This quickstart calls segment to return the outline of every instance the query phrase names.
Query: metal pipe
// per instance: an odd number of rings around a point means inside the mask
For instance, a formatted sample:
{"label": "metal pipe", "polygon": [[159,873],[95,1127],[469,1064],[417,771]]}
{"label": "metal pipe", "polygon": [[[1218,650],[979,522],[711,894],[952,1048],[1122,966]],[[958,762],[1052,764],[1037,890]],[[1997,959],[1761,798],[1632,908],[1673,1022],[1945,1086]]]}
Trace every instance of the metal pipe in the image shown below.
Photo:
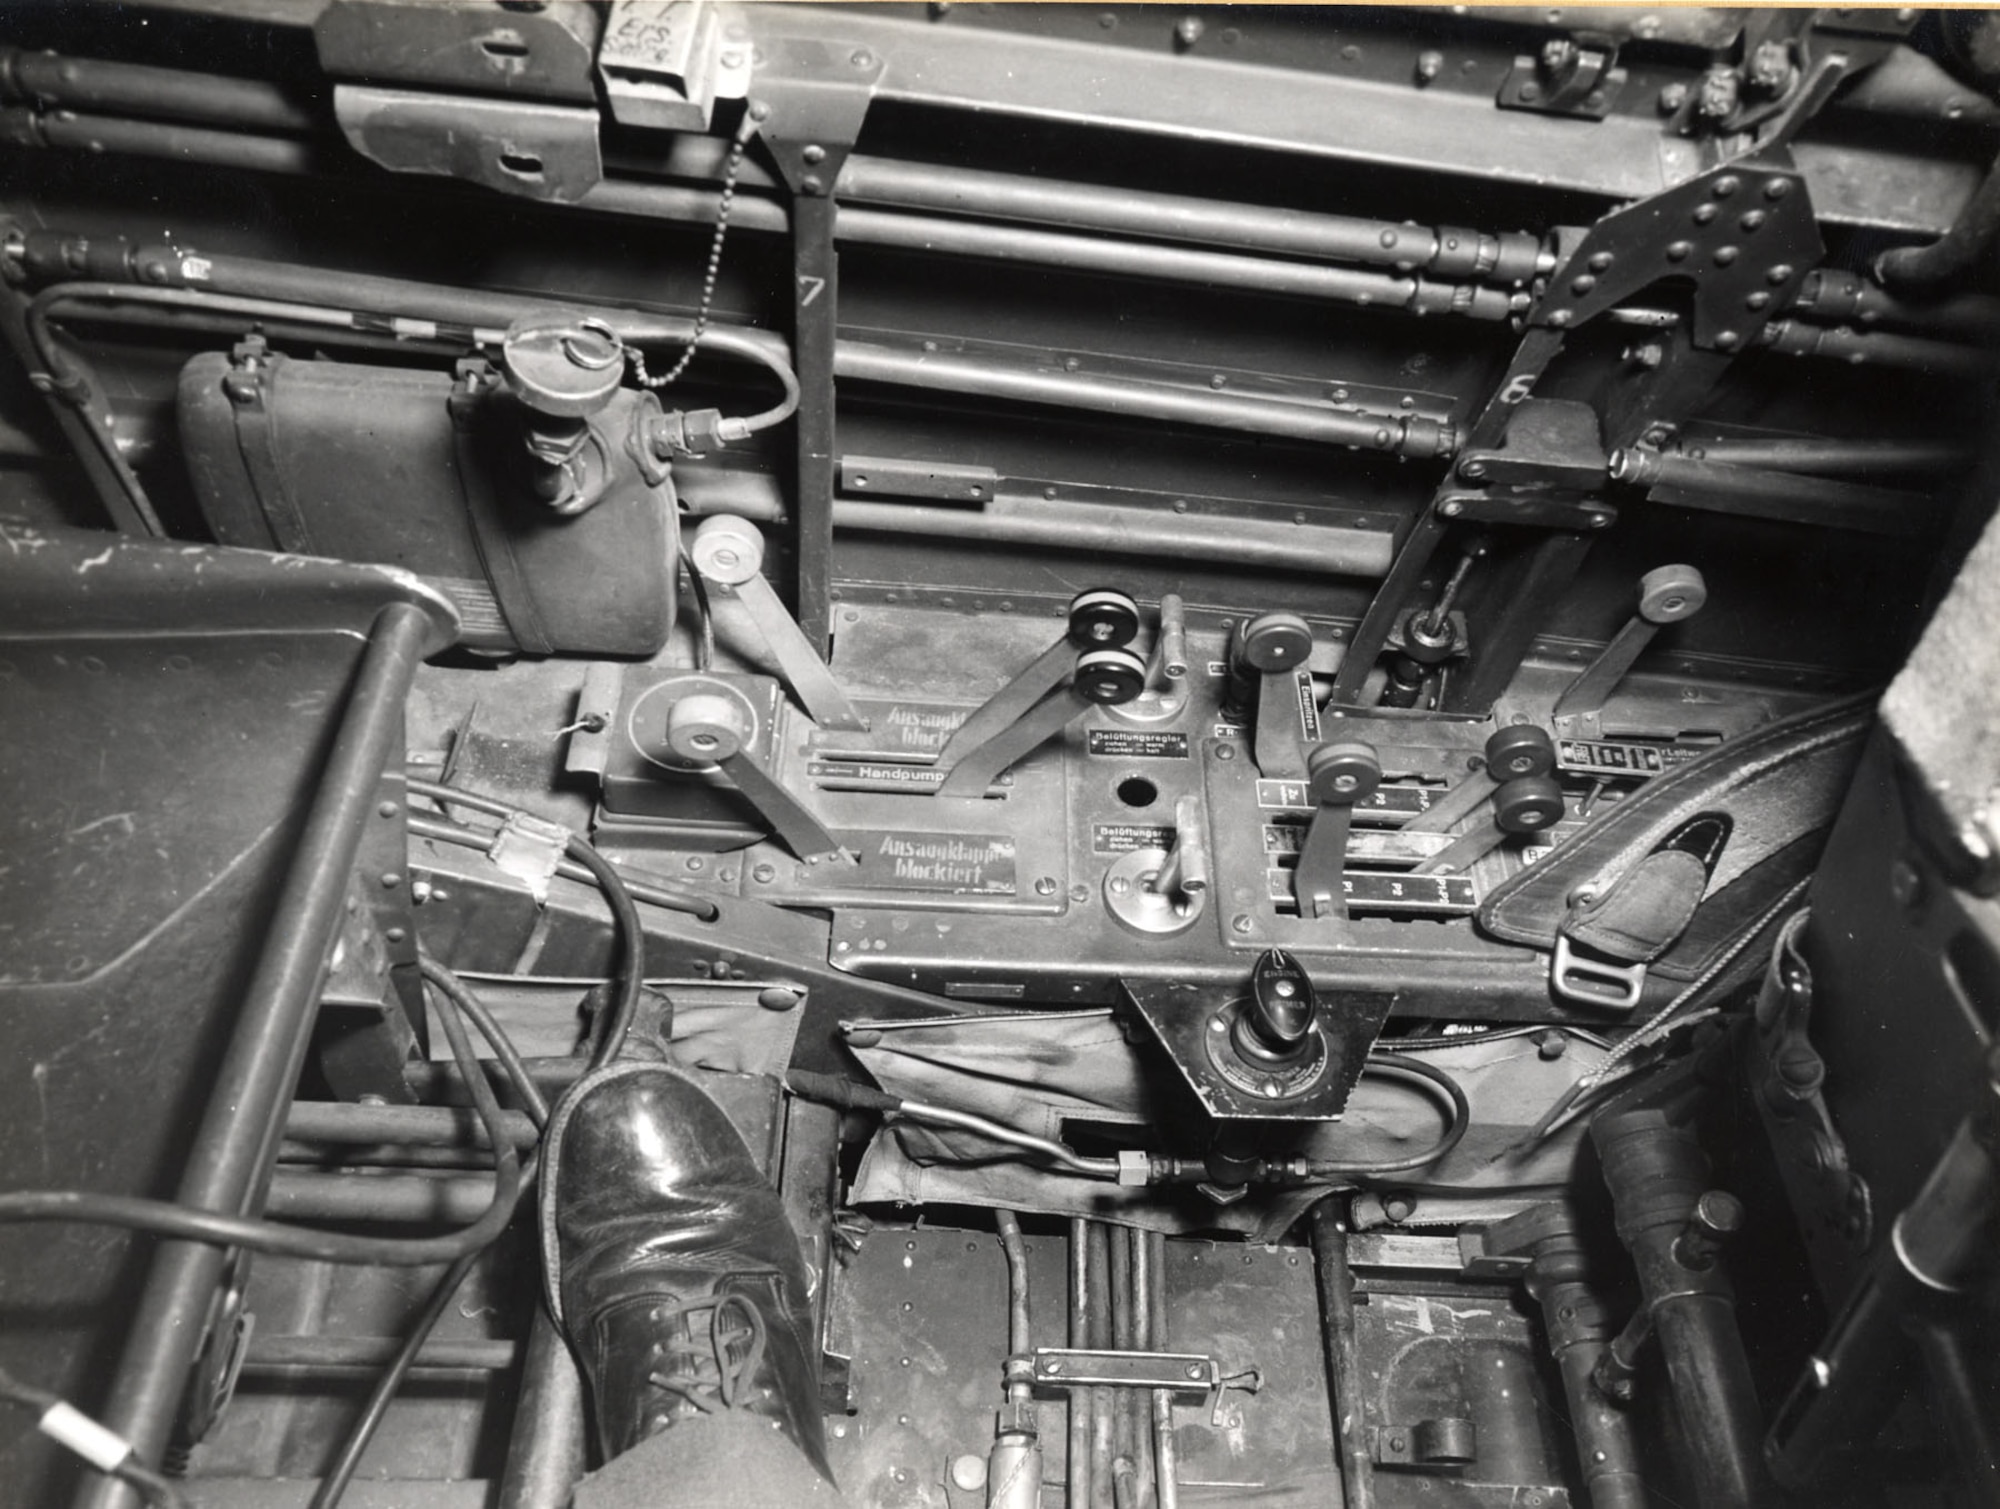
{"label": "metal pipe", "polygon": [[[1134,1228],[1125,1228],[1130,1276],[1128,1299],[1131,1312],[1131,1341],[1134,1351],[1156,1351],[1152,1332],[1155,1304],[1151,1251],[1144,1232]],[[1132,1453],[1135,1466],[1135,1490],[1141,1505],[1152,1501],[1155,1494],[1151,1399],[1150,1391],[1126,1389],[1119,1392],[1131,1420]]]}
{"label": "metal pipe", "polygon": [[[1111,1396],[1113,1390],[1097,1385],[1089,1389],[1091,1478],[1091,1509],[1114,1509],[1115,1499],[1114,1475],[1115,1433]],[[1086,1260],[1091,1308],[1088,1314],[1088,1345],[1094,1350],[1109,1349],[1113,1341],[1110,1285],[1109,1231],[1102,1222],[1090,1222],[1087,1229]]]}
{"label": "metal pipe", "polygon": [[566,1509],[586,1462],[586,1408],[581,1374],[567,1343],[544,1305],[535,1303],[496,1509]]}
{"label": "metal pipe", "polygon": [[[349,878],[381,776],[402,730],[404,702],[418,664],[439,638],[433,620],[414,604],[394,603],[375,618],[252,975],[186,1161],[176,1196],[181,1205],[233,1214],[256,1212],[307,1048],[325,962],[344,910]],[[132,1444],[140,1461],[159,1462],[203,1330],[190,1319],[205,1314],[223,1274],[227,1253],[214,1246],[169,1240],[158,1245],[100,1420]],[[130,1487],[107,1475],[85,1482],[75,1502],[84,1509],[130,1509],[136,1500]]]}
{"label": "metal pipe", "polygon": [[1865,484],[1765,470],[1638,448],[1613,451],[1608,474],[1616,481],[1646,488],[1651,502],[1773,519],[1782,521],[1887,534],[1924,534],[1937,525],[1937,503],[1927,495]]}
{"label": "metal pipe", "polygon": [[1008,1341],[1010,1354],[1027,1357],[1032,1351],[1029,1299],[1029,1274],[1025,1245],[1017,1216],[1011,1211],[995,1211],[996,1226],[1006,1261],[1009,1283],[1008,1303],[1009,1333]]}
{"label": "metal pipe", "polygon": [[933,507],[913,504],[836,500],[833,522],[841,530],[939,538],[1156,559],[1200,560],[1280,572],[1378,579],[1386,574],[1394,550],[1392,533],[1237,519],[1208,518],[1071,502],[1057,508],[1017,510],[998,503],[983,509]]}
{"label": "metal pipe", "polygon": [[[1066,1482],[1067,1488],[1066,1509],[1087,1509],[1091,1499],[1090,1424],[1090,1389],[1070,1389],[1067,1399]],[[1093,1298],[1087,1252],[1089,1223],[1081,1218],[1071,1218],[1068,1224],[1069,1319],[1068,1340],[1071,1349],[1085,1350],[1090,1347],[1090,1313]]]}
{"label": "metal pipe", "polygon": [[[487,1147],[489,1140],[483,1120],[471,1109],[458,1107],[383,1105],[319,1101],[295,1101],[286,1115],[285,1136],[299,1141],[338,1144],[414,1144],[444,1147]],[[522,1112],[502,1112],[515,1146],[524,1150],[537,1144],[539,1135],[531,1119]]]}
{"label": "metal pipe", "polygon": [[[1157,1389],[1150,1395],[1155,1463],[1156,1503],[1159,1509],[1178,1509],[1178,1461],[1173,1409],[1173,1396],[1170,1391]],[[1170,1351],[1169,1308],[1166,1289],[1165,1234],[1149,1231],[1141,1234],[1151,1278],[1149,1293],[1151,1305],[1148,1339],[1151,1350]]]}
{"label": "metal pipe", "polygon": [[1802,280],[1796,312],[1822,323],[1853,323],[1865,328],[1884,327],[1940,335],[1972,343],[1985,343],[2000,339],[2000,300],[1985,294],[1966,293],[1906,299],[1854,273],[1833,269],[1818,269]]}
{"label": "metal pipe", "polygon": [[1445,456],[1456,448],[1456,434],[1449,422],[1408,415],[1371,415],[1319,405],[1243,397],[1095,374],[1006,367],[958,353],[903,351],[858,340],[843,340],[836,351],[835,374],[841,379],[864,381],[1291,438],[1415,457]]}
{"label": "metal pipe", "polygon": [[1945,441],[1883,441],[1831,439],[1730,438],[1683,442],[1683,453],[1692,460],[1816,476],[1838,476],[1950,471],[1971,464],[1975,454],[1962,444]]}
{"label": "metal pipe", "polygon": [[45,112],[25,107],[0,108],[0,141],[14,145],[71,150],[96,155],[111,153],[240,170],[297,175],[313,171],[319,154],[310,143],[290,137],[257,135],[225,129],[69,111]]}
{"label": "metal pipe", "polygon": [[266,81],[4,47],[0,49],[0,100],[89,111],[128,112],[144,116],[282,132],[310,132],[320,124],[314,112]]}
{"label": "metal pipe", "polygon": [[1375,1509],[1376,1498],[1363,1402],[1365,1393],[1356,1327],[1352,1274],[1348,1254],[1349,1225],[1344,1200],[1336,1195],[1314,1205],[1309,1217],[1310,1237],[1316,1264],[1329,1395],[1344,1490],[1343,1509]]}
{"label": "metal pipe", "polygon": [[1928,246],[1900,248],[1883,253],[1875,259],[1873,270],[1878,280],[1893,287],[1925,288],[1947,283],[1972,271],[1985,258],[2000,233],[2000,158],[1996,158],[1986,175],[1944,235]]}
{"label": "metal pipe", "polygon": [[1017,1215],[1010,1211],[996,1210],[995,1220],[1008,1271],[1008,1355],[1004,1364],[1006,1406],[998,1418],[994,1441],[989,1453],[987,1485],[987,1509],[1038,1509],[1043,1465],[1034,1396],[1028,1259]]}
{"label": "metal pipe", "polygon": [[1783,319],[1766,323],[1757,341],[1782,354],[1823,358],[1855,365],[1875,365],[1939,376],[1984,378],[2000,366],[2000,351],[1881,330],[1854,331],[1843,328],[1824,327],[1797,320]]}
{"label": "metal pipe", "polygon": [[1451,314],[1502,322],[1516,312],[1516,298],[1505,290],[1472,283],[1440,283],[1415,276],[1311,263],[1284,261],[1188,247],[1097,238],[1036,229],[873,210],[842,209],[835,231],[840,241],[914,251],[1023,263],[1061,269],[1330,301],[1425,314]]}
{"label": "metal pipe", "polygon": [[859,156],[849,157],[834,188],[838,200],[1133,235],[1155,240],[1184,241],[1301,258],[1400,268],[1424,268],[1449,277],[1517,284],[1548,268],[1540,240],[1524,233],[1498,235],[1455,228],[1435,228],[1114,187]]}
{"label": "metal pipe", "polygon": [[[274,1335],[253,1332],[242,1368],[246,1376],[373,1373],[391,1361],[404,1343],[401,1337],[314,1335]],[[517,1342],[504,1339],[433,1339],[424,1343],[414,1366],[419,1369],[488,1372],[511,1370],[521,1353]]]}
{"label": "metal pipe", "polygon": [[273,1172],[264,1213],[276,1219],[313,1222],[462,1225],[476,1219],[492,1204],[495,1186],[491,1175],[340,1173],[318,1173],[285,1166]]}

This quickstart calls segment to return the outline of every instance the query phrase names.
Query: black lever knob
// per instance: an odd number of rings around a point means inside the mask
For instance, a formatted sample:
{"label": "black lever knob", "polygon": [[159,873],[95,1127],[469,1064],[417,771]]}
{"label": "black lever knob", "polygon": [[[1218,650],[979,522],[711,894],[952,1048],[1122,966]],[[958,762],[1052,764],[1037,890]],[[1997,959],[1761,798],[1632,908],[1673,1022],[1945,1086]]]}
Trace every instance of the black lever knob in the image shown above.
{"label": "black lever knob", "polygon": [[1317,1010],[1316,996],[1311,981],[1298,961],[1284,950],[1266,950],[1253,969],[1250,997],[1242,1017],[1248,1036],[1265,1057],[1293,1059],[1305,1049]]}

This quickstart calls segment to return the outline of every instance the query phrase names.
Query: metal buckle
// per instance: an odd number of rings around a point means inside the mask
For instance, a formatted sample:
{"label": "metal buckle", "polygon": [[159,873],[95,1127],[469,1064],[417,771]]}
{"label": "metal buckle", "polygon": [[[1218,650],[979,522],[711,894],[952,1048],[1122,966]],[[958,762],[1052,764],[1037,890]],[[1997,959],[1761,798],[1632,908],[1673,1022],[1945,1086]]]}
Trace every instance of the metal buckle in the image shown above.
{"label": "metal buckle", "polygon": [[1641,999],[1648,967],[1643,963],[1617,964],[1602,960],[1584,958],[1574,953],[1568,934],[1558,931],[1551,969],[1551,984],[1557,995],[1578,1003],[1624,1011],[1632,1010]]}

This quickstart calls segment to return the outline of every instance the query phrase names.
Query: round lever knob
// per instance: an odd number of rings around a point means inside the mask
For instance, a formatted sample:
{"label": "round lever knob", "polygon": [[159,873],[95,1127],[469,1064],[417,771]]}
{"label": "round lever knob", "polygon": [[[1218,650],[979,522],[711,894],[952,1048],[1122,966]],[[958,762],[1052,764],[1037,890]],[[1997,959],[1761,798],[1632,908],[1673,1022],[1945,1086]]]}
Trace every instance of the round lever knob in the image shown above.
{"label": "round lever knob", "polygon": [[1556,781],[1546,775],[1522,777],[1504,782],[1493,794],[1494,822],[1503,833],[1515,835],[1541,832],[1560,820],[1565,810],[1563,792]]}
{"label": "round lever knob", "polygon": [[1676,622],[1693,616],[1706,602],[1706,585],[1702,574],[1693,565],[1673,564],[1650,570],[1640,580],[1639,614],[1647,622],[1660,625]]}
{"label": "round lever knob", "polygon": [[1274,612],[1261,615],[1244,626],[1239,643],[1239,653],[1250,668],[1263,673],[1284,671],[1309,661],[1313,645],[1313,637],[1309,624],[1299,615],[1287,612]]}
{"label": "round lever knob", "polygon": [[1488,772],[1497,783],[1523,777],[1549,775],[1556,765],[1556,751],[1549,732],[1536,725],[1511,725],[1498,730],[1486,740],[1485,759]]}
{"label": "round lever knob", "polygon": [[1146,685],[1146,664],[1139,656],[1125,649],[1101,649],[1085,652],[1076,662],[1074,685],[1079,694],[1092,703],[1109,706],[1129,702],[1140,696]]}
{"label": "round lever knob", "polygon": [[1306,761],[1309,787],[1314,800],[1321,805],[1351,806],[1372,794],[1380,784],[1383,772],[1375,751],[1367,743],[1339,742],[1320,745],[1310,752]]}
{"label": "round lever knob", "polygon": [[1082,649],[1115,648],[1129,644],[1139,633],[1140,617],[1137,602],[1127,594],[1113,589],[1095,589],[1078,594],[1070,604],[1068,636],[1071,643]]}
{"label": "round lever knob", "polygon": [[1311,981],[1296,959],[1284,950],[1266,950],[1253,969],[1250,995],[1238,1014],[1230,1039],[1240,1055],[1253,1061],[1272,1065],[1297,1059],[1308,1051],[1318,1003]]}
{"label": "round lever knob", "polygon": [[712,693],[694,693],[678,699],[668,711],[666,730],[667,745],[674,754],[686,760],[716,764],[737,754],[749,740],[751,732],[742,707],[728,697]]}
{"label": "round lever knob", "polygon": [[730,586],[741,585],[759,572],[764,555],[765,543],[760,531],[750,522],[734,515],[718,514],[705,519],[689,539],[689,558],[700,573],[711,580]]}

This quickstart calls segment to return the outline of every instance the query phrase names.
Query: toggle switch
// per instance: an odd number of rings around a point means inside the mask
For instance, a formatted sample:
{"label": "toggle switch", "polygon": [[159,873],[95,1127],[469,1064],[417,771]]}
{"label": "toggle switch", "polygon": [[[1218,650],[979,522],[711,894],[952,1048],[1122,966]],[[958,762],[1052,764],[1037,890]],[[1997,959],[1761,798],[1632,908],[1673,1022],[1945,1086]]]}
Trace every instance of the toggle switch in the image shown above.
{"label": "toggle switch", "polygon": [[753,741],[756,715],[747,702],[720,692],[702,691],[682,696],[669,707],[666,720],[666,744],[673,755],[698,767],[716,767],[726,774],[778,837],[798,857],[813,863],[825,857],[844,858],[844,851],[824,826],[772,777],[747,750]]}
{"label": "toggle switch", "polygon": [[1602,716],[1605,705],[1617,686],[1662,627],[1694,616],[1706,601],[1706,585],[1701,573],[1691,565],[1673,564],[1651,570],[1640,579],[1638,611],[1585,670],[1564,691],[1554,707],[1552,721],[1558,738],[1595,740],[1603,736]]}
{"label": "toggle switch", "polygon": [[1538,726],[1524,724],[1502,727],[1487,738],[1482,768],[1467,774],[1446,795],[1422,813],[1402,825],[1402,832],[1446,833],[1485,804],[1502,783],[1519,778],[1550,775],[1556,767],[1556,751],[1551,736]]}
{"label": "toggle switch", "polygon": [[1337,742],[1317,746],[1306,760],[1308,788],[1317,806],[1306,835],[1294,873],[1294,891],[1301,918],[1345,917],[1346,909],[1342,882],[1353,808],[1377,789],[1382,779],[1382,766],[1373,748],[1360,742]]}
{"label": "toggle switch", "polygon": [[869,727],[761,572],[766,542],[754,524],[735,515],[717,514],[704,520],[690,538],[687,557],[709,589],[739,601],[776,661],[780,673],[810,717],[824,728],[865,732]]}
{"label": "toggle switch", "polygon": [[[969,752],[985,745],[1019,721],[1051,692],[1074,678],[1079,652],[1121,649],[1138,636],[1141,620],[1137,602],[1122,591],[1099,588],[1080,593],[1070,603],[1066,633],[962,722],[936,757],[939,769],[951,769]],[[1144,689],[1146,666],[1134,656],[1140,679],[1132,697]]]}
{"label": "toggle switch", "polygon": [[1414,873],[1422,876],[1459,873],[1513,837],[1543,832],[1561,819],[1565,810],[1563,793],[1557,781],[1546,775],[1530,775],[1503,782],[1492,792],[1490,818],[1454,840],[1450,845],[1416,867]]}
{"label": "toggle switch", "polygon": [[1145,689],[1146,663],[1136,654],[1124,648],[1089,649],[1075,656],[1068,683],[1047,694],[981,743],[961,755],[937,789],[938,797],[983,799],[995,778],[1095,706],[1115,706],[1133,700]]}
{"label": "toggle switch", "polygon": [[1106,870],[1102,895],[1109,914],[1136,932],[1155,935],[1177,933],[1192,925],[1201,916],[1209,886],[1207,851],[1200,804],[1193,795],[1183,795],[1176,803],[1174,836],[1169,849],[1149,848],[1134,850],[1119,856]]}

